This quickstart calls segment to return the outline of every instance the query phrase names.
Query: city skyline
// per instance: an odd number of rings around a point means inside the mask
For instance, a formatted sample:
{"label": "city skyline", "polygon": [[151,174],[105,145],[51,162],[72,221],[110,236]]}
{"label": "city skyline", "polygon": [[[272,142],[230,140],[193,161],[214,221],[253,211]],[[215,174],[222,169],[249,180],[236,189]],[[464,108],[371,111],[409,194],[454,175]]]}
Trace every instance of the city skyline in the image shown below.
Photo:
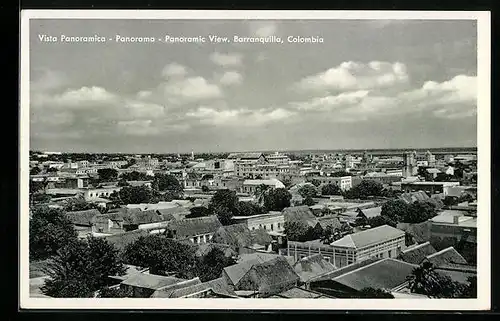
{"label": "city skyline", "polygon": [[[401,149],[408,148],[473,147],[477,146],[476,93],[476,21],[405,21],[401,20],[291,21],[237,21],[69,20],[32,20],[31,25],[30,149],[83,152],[150,153],[163,151],[173,153],[279,150]],[[285,44],[234,43],[230,44],[100,43],[40,43],[41,34],[52,35],[91,36],[97,34],[109,37],[116,35],[161,37],[165,35],[194,37],[202,35],[276,36],[285,39]],[[286,43],[287,36],[317,36],[325,39],[322,44]]]}

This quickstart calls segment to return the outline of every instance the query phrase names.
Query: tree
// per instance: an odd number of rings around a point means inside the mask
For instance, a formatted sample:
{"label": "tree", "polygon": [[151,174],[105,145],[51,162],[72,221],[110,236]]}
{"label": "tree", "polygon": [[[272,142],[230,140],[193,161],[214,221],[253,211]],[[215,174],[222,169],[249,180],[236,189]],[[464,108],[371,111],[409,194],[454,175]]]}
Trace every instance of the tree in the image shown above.
{"label": "tree", "polygon": [[50,167],[45,171],[48,173],[54,173],[58,171],[58,169],[54,167]]}
{"label": "tree", "polygon": [[206,193],[210,191],[209,187],[205,185],[204,184],[201,188],[202,192]]}
{"label": "tree", "polygon": [[286,189],[287,187],[287,189],[291,187],[293,183],[291,179],[289,178],[285,178],[281,180],[285,187]]}
{"label": "tree", "polygon": [[44,191],[47,185],[47,182],[45,181],[36,181],[30,180],[29,185],[29,193],[32,194],[41,192],[45,192]]}
{"label": "tree", "polygon": [[284,230],[288,240],[293,241],[303,242],[308,240],[308,236],[309,228],[306,224],[300,221],[290,221],[284,223]]}
{"label": "tree", "polygon": [[314,179],[310,182],[316,187],[318,187],[322,184],[321,183],[318,179]]}
{"label": "tree", "polygon": [[75,211],[81,211],[86,210],[93,209],[97,207],[95,204],[87,202],[83,197],[84,196],[77,196],[79,197],[70,198],[64,201],[63,206],[63,207],[66,212]]}
{"label": "tree", "polygon": [[410,205],[409,205],[405,202],[402,200],[399,199],[395,200],[390,200],[386,202],[382,205],[381,214],[381,216],[384,216],[391,220],[395,222],[401,222],[404,216],[405,217],[406,216],[410,209]]}
{"label": "tree", "polygon": [[341,195],[342,193],[342,192],[339,186],[335,184],[325,184],[321,189],[321,194],[324,195]]}
{"label": "tree", "polygon": [[162,191],[170,192],[171,193],[177,197],[178,196],[182,193],[183,189],[179,182],[175,177],[171,175],[157,174],[154,178],[153,183],[157,190]]}
{"label": "tree", "polygon": [[465,290],[466,286],[458,282],[453,281],[449,276],[442,275],[435,271],[435,268],[433,264],[429,262],[425,262],[418,267],[413,269],[412,274],[408,278],[410,290],[412,292],[426,295],[432,298],[454,298],[461,297]]}
{"label": "tree", "polygon": [[459,202],[457,198],[455,197],[450,196],[446,196],[443,200],[443,204],[446,206],[453,206],[458,204]]}
{"label": "tree", "polygon": [[469,203],[474,201],[475,200],[474,196],[468,193],[463,193],[458,199],[458,203],[467,202]]}
{"label": "tree", "polygon": [[298,189],[298,192],[304,199],[309,197],[310,198],[316,197],[317,191],[315,187],[307,184],[302,186]]}
{"label": "tree", "polygon": [[52,297],[62,297],[66,298],[75,297],[92,297],[95,292],[108,284],[108,277],[111,275],[123,275],[126,270],[119,257],[117,249],[105,239],[90,237],[86,240],[75,240],[68,243],[57,252],[56,256],[52,258],[48,266],[47,272],[49,277],[42,288],[43,293]]}
{"label": "tree", "polygon": [[385,290],[381,289],[377,289],[369,287],[365,288],[363,288],[358,294],[356,297],[359,298],[366,298],[375,299],[380,298],[385,299],[390,298],[394,298],[394,296],[389,292]]}
{"label": "tree", "polygon": [[471,276],[467,278],[468,284],[463,290],[461,297],[466,298],[477,298],[477,277],[475,276]]}
{"label": "tree", "polygon": [[101,168],[103,169],[98,169],[98,174],[100,181],[107,182],[112,181],[117,179],[118,175],[118,173],[116,169],[106,168]]}
{"label": "tree", "polygon": [[453,177],[455,176],[444,173],[438,173],[434,179],[434,181],[439,182],[444,182],[451,181],[455,178]]}
{"label": "tree", "polygon": [[255,190],[254,195],[258,203],[262,205],[264,204],[264,199],[266,195],[266,194],[269,190],[269,186],[264,184],[260,184]]}
{"label": "tree", "polygon": [[351,199],[365,199],[371,196],[383,196],[384,192],[383,185],[379,182],[372,180],[362,180],[360,183],[349,190],[345,192],[345,197]]}
{"label": "tree", "polygon": [[437,215],[437,211],[436,206],[433,202],[429,201],[416,201],[410,205],[410,207],[405,216],[402,217],[402,222],[409,223],[420,223],[426,221],[431,218]]}
{"label": "tree", "polygon": [[302,201],[302,205],[304,205],[311,206],[316,204],[316,203],[312,197],[308,196]]}
{"label": "tree", "polygon": [[198,259],[196,265],[196,274],[202,282],[206,282],[221,277],[223,269],[228,266],[236,264],[236,261],[231,257],[227,257],[221,249],[214,247],[206,254]]}
{"label": "tree", "polygon": [[208,216],[211,214],[208,208],[201,206],[195,206],[197,207],[192,207],[190,210],[190,214],[186,215],[186,218],[194,218]]}
{"label": "tree", "polygon": [[98,295],[99,298],[124,298],[133,297],[133,295],[132,291],[128,289],[124,289],[120,287],[103,287],[105,288],[100,289]]}
{"label": "tree", "polygon": [[120,178],[125,180],[128,181],[146,181],[150,179],[146,174],[142,172],[132,171],[133,172],[124,173],[120,175]]}
{"label": "tree", "polygon": [[33,167],[30,171],[30,175],[38,175],[41,171],[42,170],[38,167],[37,166]]}
{"label": "tree", "polygon": [[379,216],[374,216],[376,217],[369,218],[366,220],[366,224],[370,226],[372,228],[384,225],[388,225],[394,227],[396,227],[398,223],[392,220],[386,216],[381,216],[383,215]]}
{"label": "tree", "polygon": [[34,209],[29,224],[29,241],[30,257],[34,259],[45,259],[56,254],[58,250],[68,243],[77,239],[77,234],[72,224],[66,216],[64,211],[60,209],[56,209],[45,206],[41,206]]}
{"label": "tree", "polygon": [[178,242],[161,235],[140,236],[135,242],[128,244],[125,248],[123,258],[125,263],[149,268],[151,274],[163,274],[167,272],[174,272],[177,277],[182,277],[190,278],[194,275],[193,271],[196,263],[195,254],[195,248],[192,244]]}
{"label": "tree", "polygon": [[290,206],[290,201],[292,196],[286,189],[282,188],[278,188],[276,189],[272,189],[266,193],[264,200],[264,205],[267,210],[272,211],[281,211],[285,208]]}
{"label": "tree", "polygon": [[117,184],[118,187],[130,186],[130,185],[127,180],[122,177],[122,179],[121,177]]}
{"label": "tree", "polygon": [[239,201],[238,204],[238,211],[239,215],[244,216],[251,216],[265,213],[265,209],[263,207],[256,203],[252,202]]}
{"label": "tree", "polygon": [[219,190],[215,193],[210,202],[208,207],[211,212],[217,216],[220,222],[224,225],[229,225],[233,216],[239,215],[238,206],[238,198],[235,191],[225,189],[223,190]]}
{"label": "tree", "polygon": [[158,202],[157,195],[149,188],[145,186],[126,186],[121,188],[121,190],[117,192],[113,192],[110,196],[110,200],[117,202],[119,204],[130,204],[151,203]]}

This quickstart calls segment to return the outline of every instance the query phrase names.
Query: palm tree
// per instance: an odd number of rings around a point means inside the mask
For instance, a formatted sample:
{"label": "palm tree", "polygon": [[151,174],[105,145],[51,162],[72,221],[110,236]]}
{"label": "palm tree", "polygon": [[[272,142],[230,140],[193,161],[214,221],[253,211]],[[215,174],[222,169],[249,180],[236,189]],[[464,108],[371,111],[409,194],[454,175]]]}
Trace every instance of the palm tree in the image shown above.
{"label": "palm tree", "polygon": [[264,184],[260,184],[256,189],[254,193],[255,196],[259,205],[263,206],[264,204],[264,199],[267,192],[269,188],[269,186]]}
{"label": "palm tree", "polygon": [[435,272],[435,268],[433,264],[429,262],[424,262],[418,267],[413,269],[412,273],[408,278],[410,291],[416,293],[425,294],[431,297],[435,297],[439,295],[440,281],[439,275]]}

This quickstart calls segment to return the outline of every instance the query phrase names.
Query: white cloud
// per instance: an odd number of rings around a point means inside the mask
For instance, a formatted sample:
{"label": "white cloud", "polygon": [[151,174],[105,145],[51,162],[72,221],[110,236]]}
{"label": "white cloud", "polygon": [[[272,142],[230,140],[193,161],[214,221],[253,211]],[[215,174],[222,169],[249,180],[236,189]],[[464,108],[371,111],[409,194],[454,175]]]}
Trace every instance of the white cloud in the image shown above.
{"label": "white cloud", "polygon": [[184,101],[194,101],[202,99],[218,98],[222,96],[222,92],[218,86],[214,84],[209,83],[205,78],[198,76],[196,77],[192,77],[173,82],[168,82],[164,84],[163,88],[165,97],[174,96],[170,98],[180,98],[179,102]]}
{"label": "white cloud", "polygon": [[187,74],[187,70],[184,66],[177,63],[172,63],[165,66],[162,71],[162,75],[165,79],[166,78],[177,76],[184,76]]}
{"label": "white cloud", "polygon": [[314,97],[309,100],[289,103],[289,107],[298,111],[318,112],[327,115],[333,121],[350,121],[367,119],[396,114],[418,112],[427,112],[437,117],[454,119],[473,116],[476,114],[476,78],[463,75],[459,75],[447,81],[439,83],[432,81],[426,82],[421,88],[392,95],[385,95],[381,92],[374,92],[367,90],[344,92],[337,95],[329,95],[321,97]]}
{"label": "white cloud", "polygon": [[304,78],[297,84],[298,88],[305,90],[356,90],[365,89],[384,88],[406,83],[409,79],[405,65],[399,62],[391,63],[387,62],[373,61],[367,64],[350,61],[341,63],[339,66],[331,68],[323,72]]}
{"label": "white cloud", "polygon": [[237,53],[228,53],[224,54],[224,53],[215,52],[210,55],[210,60],[214,63],[220,66],[225,67],[241,66],[242,65],[243,57],[241,54]]}
{"label": "white cloud", "polygon": [[37,78],[30,82],[30,92],[43,92],[52,90],[60,88],[67,84],[67,77],[63,73],[51,70],[44,70],[41,76]]}
{"label": "white cloud", "polygon": [[219,82],[223,85],[229,86],[230,85],[237,85],[242,83],[243,79],[242,75],[239,72],[235,71],[227,71],[220,77]]}
{"label": "white cloud", "polygon": [[140,136],[144,136],[155,135],[161,133],[161,130],[157,127],[152,126],[152,120],[132,120],[128,121],[121,121],[117,123],[117,127],[119,131],[127,135]]}
{"label": "white cloud", "polygon": [[250,110],[246,108],[227,110],[217,110],[211,107],[201,106],[197,110],[186,113],[186,116],[192,118],[197,118],[202,123],[211,125],[224,126],[249,127],[260,126],[279,121],[281,122],[297,114],[296,112],[280,108],[276,109],[268,109]]}

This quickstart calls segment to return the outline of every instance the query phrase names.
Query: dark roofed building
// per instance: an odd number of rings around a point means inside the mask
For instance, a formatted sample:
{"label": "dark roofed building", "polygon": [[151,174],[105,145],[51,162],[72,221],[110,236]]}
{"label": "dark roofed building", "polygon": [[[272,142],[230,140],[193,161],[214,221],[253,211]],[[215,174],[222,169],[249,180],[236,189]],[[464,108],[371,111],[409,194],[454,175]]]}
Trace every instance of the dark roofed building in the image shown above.
{"label": "dark roofed building", "polygon": [[324,258],[321,254],[316,254],[311,256],[303,258],[296,262],[293,267],[295,272],[299,275],[301,283],[307,283],[314,279],[328,274],[336,270],[335,266],[326,260]]}
{"label": "dark roofed building", "polygon": [[336,276],[333,276],[328,280],[323,279],[318,281],[313,281],[310,286],[312,290],[316,291],[337,297],[355,297],[357,293],[366,288],[382,289],[389,291],[395,291],[407,285],[407,278],[418,265],[408,263],[390,258],[381,259],[353,270],[352,269],[344,273],[340,271],[335,272]]}
{"label": "dark roofed building", "polygon": [[377,217],[381,215],[382,207],[372,207],[374,208],[358,209],[358,217],[363,217],[367,219]]}
{"label": "dark roofed building", "polygon": [[117,249],[121,251],[124,250],[127,245],[136,241],[139,237],[144,236],[148,236],[149,232],[146,230],[138,229],[140,230],[136,230],[122,233],[105,236],[105,239],[110,243],[114,245]]}
{"label": "dark roofed building", "polygon": [[416,201],[422,201],[429,200],[429,196],[423,191],[418,191],[414,192],[410,192],[401,194],[398,198],[402,200],[408,204],[410,204]]}
{"label": "dark roofed building", "polygon": [[247,225],[242,223],[243,224],[236,224],[225,226],[221,226],[215,233],[212,238],[212,242],[217,243],[226,244],[230,246],[239,253],[250,253],[254,251],[248,249],[255,244],[258,244],[267,247],[272,241],[272,237],[263,230],[258,230],[250,231]]}
{"label": "dark roofed building", "polygon": [[120,283],[120,288],[130,293],[132,297],[144,298],[148,298],[152,296],[155,291],[162,289],[187,280],[182,279],[174,277],[151,274],[142,273],[138,273],[132,275]]}
{"label": "dark roofed building", "polygon": [[190,214],[190,210],[182,206],[178,207],[169,208],[163,209],[159,209],[155,210],[167,220],[178,220],[185,219],[186,216]]}
{"label": "dark roofed building", "polygon": [[179,220],[171,221],[168,224],[166,228],[168,236],[175,239],[189,239],[191,242],[199,244],[200,243],[205,243],[209,242],[212,238],[214,234],[222,225],[216,216],[206,216],[208,217],[203,217]]}
{"label": "dark roofed building", "polygon": [[113,230],[121,231],[123,227],[123,219],[119,213],[108,213],[104,214],[95,215],[92,219],[92,232],[103,233],[110,232]]}
{"label": "dark roofed building", "polygon": [[267,297],[287,290],[297,285],[299,277],[284,257],[278,256],[275,258],[266,262],[253,265],[248,272],[246,272],[235,286],[235,290],[254,291],[257,297]]}
{"label": "dark roofed building", "polygon": [[324,229],[325,229],[329,226],[330,226],[334,229],[340,229],[342,226],[342,224],[337,216],[333,216],[329,215],[329,216],[318,217],[318,219],[320,226]]}
{"label": "dark roofed building", "polygon": [[438,252],[433,253],[425,257],[425,261],[432,263],[434,266],[438,266],[445,265],[450,263],[463,264],[467,264],[467,262],[462,255],[460,255],[453,247],[449,247]]}
{"label": "dark roofed building", "polygon": [[204,297],[204,293],[208,290],[210,290],[215,293],[219,297],[230,297],[235,298],[237,297],[232,287],[227,283],[225,279],[221,277],[213,280],[181,288],[172,291],[168,297],[173,298],[197,298]]}
{"label": "dark roofed building", "polygon": [[100,212],[96,209],[89,209],[91,210],[76,211],[66,212],[66,215],[71,222],[75,225],[78,226],[91,227],[92,225],[92,220],[96,215],[100,215]]}
{"label": "dark roofed building", "polygon": [[284,216],[285,222],[301,222],[306,224],[309,226],[314,227],[318,224],[318,220],[311,210],[307,205],[298,206],[288,207],[283,210],[283,214]]}
{"label": "dark roofed building", "polygon": [[418,264],[422,263],[425,258],[429,255],[436,253],[435,248],[428,242],[424,242],[426,243],[419,244],[408,248],[402,251],[399,257],[402,261],[413,264]]}

